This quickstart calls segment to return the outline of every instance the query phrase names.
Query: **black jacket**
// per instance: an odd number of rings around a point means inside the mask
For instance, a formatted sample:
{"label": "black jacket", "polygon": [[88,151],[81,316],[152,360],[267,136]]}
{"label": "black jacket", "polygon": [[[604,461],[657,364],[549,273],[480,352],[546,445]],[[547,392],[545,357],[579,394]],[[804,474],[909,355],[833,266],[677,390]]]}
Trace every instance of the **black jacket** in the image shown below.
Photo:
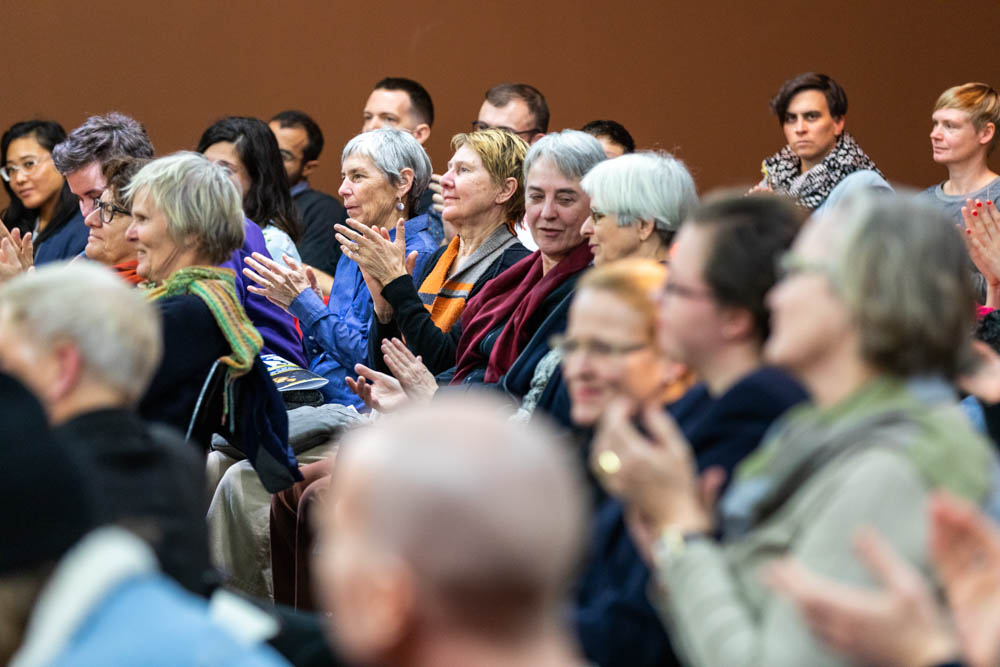
{"label": "black jacket", "polygon": [[300,217],[301,235],[296,245],[303,262],[333,276],[341,254],[340,244],[335,239],[334,224],[343,224],[346,219],[346,212],[340,201],[328,194],[308,188],[295,195],[293,200]]}

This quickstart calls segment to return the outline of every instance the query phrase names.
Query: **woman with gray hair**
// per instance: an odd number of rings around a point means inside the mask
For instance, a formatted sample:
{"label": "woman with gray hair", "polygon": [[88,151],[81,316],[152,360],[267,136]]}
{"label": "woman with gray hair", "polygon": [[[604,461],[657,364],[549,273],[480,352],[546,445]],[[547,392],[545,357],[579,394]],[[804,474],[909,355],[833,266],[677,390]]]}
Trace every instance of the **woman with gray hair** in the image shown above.
{"label": "woman with gray hair", "polygon": [[[795,596],[803,566],[842,584],[870,586],[885,559],[869,558],[868,568],[855,558],[855,543],[868,557],[890,545],[907,560],[929,570],[925,507],[935,489],[944,489],[980,504],[994,486],[991,447],[973,430],[958,407],[948,382],[967,369],[975,311],[974,291],[963,241],[949,219],[906,196],[894,199],[867,193],[809,222],[779,264],[783,276],[768,295],[773,328],[764,350],[766,360],[791,372],[808,390],[814,402],[788,411],[757,450],[738,467],[717,512],[703,500],[710,495],[694,476],[690,446],[674,425],[660,410],[644,410],[641,434],[624,404],[605,417],[592,453],[594,467],[606,489],[626,502],[634,537],[660,584],[655,600],[685,665],[840,665],[848,662],[823,646],[794,608],[775,588]],[[870,533],[855,538],[865,525],[884,535],[882,544]],[[837,636],[829,625],[820,632],[825,637]],[[789,556],[800,564],[790,570]]]}
{"label": "woman with gray hair", "polygon": [[[367,344],[373,311],[371,294],[356,261],[346,251],[338,262],[335,281],[328,304],[324,305],[315,275],[311,269],[298,266],[285,266],[258,253],[247,259],[243,274],[257,285],[248,287],[252,292],[264,296],[299,319],[304,334],[311,370],[331,380],[322,389],[326,401],[364,408],[364,403],[346,387],[345,379],[367,355]],[[416,275],[421,273],[423,264],[438,247],[429,231],[426,214],[401,222],[410,216],[430,181],[431,163],[423,148],[410,134],[393,128],[382,128],[355,136],[345,147],[342,156],[343,181],[339,190],[348,214],[354,225],[383,230],[397,252],[414,263]],[[396,236],[397,224],[403,233]]]}
{"label": "woman with gray hair", "polygon": [[219,408],[219,419],[203,421],[207,425],[190,437],[207,448],[215,425],[224,423],[235,442],[257,469],[265,486],[273,493],[300,478],[295,458],[287,444],[287,416],[281,399],[259,356],[263,339],[246,315],[236,295],[233,270],[218,267],[245,241],[241,198],[227,171],[196,153],[180,152],[151,162],[135,175],[122,194],[132,201],[132,220],[125,237],[134,244],[138,262],[136,271],[148,284],[147,296],[159,309],[163,319],[163,360],[138,408],[141,415],[151,421],[165,422],[187,433],[205,382],[218,363],[224,367],[223,394],[218,406],[211,404],[206,409]]}
{"label": "woman with gray hair", "polygon": [[697,205],[698,199],[693,180],[685,165],[670,154],[644,151],[621,156],[599,164],[586,175],[580,184],[591,200],[591,216],[584,222],[581,232],[587,239],[594,255],[595,266],[627,257],[644,257],[667,263],[674,236],[680,225]]}

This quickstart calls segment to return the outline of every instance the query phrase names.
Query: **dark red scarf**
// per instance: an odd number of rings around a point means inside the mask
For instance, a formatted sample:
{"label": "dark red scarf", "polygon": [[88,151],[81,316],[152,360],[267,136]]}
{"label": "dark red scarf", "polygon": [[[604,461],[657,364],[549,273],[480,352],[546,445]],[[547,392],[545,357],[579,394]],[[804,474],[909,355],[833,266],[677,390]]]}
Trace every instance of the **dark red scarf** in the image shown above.
{"label": "dark red scarf", "polygon": [[[495,383],[507,372],[529,341],[535,331],[527,326],[549,295],[568,279],[586,268],[594,258],[590,246],[584,241],[543,276],[541,252],[537,251],[522,260],[486,284],[478,294],[468,302],[462,316],[462,334],[458,344],[456,371],[451,383],[456,385],[471,372],[486,363],[486,383]],[[493,346],[488,362],[481,353],[480,346],[486,335],[500,326],[504,327]]]}

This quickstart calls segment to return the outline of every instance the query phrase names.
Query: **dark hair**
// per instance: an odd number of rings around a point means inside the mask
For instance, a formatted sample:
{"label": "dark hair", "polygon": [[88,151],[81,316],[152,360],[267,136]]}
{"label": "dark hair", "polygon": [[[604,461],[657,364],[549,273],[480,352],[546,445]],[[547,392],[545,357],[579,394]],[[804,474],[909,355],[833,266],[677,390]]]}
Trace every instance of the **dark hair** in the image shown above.
{"label": "dark hair", "polygon": [[770,334],[770,313],[765,304],[765,296],[776,282],[776,261],[781,253],[789,248],[808,214],[806,210],[787,199],[773,195],[759,194],[746,196],[734,193],[725,193],[709,197],[695,212],[690,220],[692,224],[711,228],[713,232],[710,249],[705,260],[703,277],[719,303],[749,311],[753,318],[756,337],[762,343]]}
{"label": "dark hair", "polygon": [[[51,153],[55,146],[66,139],[65,129],[58,122],[43,120],[17,122],[5,132],[0,140],[0,164],[6,164],[9,146],[12,141],[26,137],[33,137],[40,146]],[[35,248],[61,228],[79,212],[78,200],[64,180],[51,220],[34,240]],[[9,205],[1,216],[9,229],[17,228],[23,233],[33,231],[38,213],[38,209],[27,209],[16,195],[8,182],[4,181],[3,185],[9,196]]]}
{"label": "dark hair", "polygon": [[374,90],[399,90],[405,92],[409,97],[412,108],[420,119],[429,126],[433,126],[434,120],[434,109],[432,100],[426,89],[419,83],[411,79],[399,77],[386,77],[375,84]]}
{"label": "dark hair", "polygon": [[634,139],[625,127],[619,123],[613,120],[594,120],[583,126],[580,130],[596,137],[604,136],[623,147],[626,153],[633,153],[636,147]]}
{"label": "dark hair", "polygon": [[297,110],[285,110],[271,118],[271,122],[277,121],[282,128],[302,128],[307,134],[307,144],[303,152],[302,162],[308,162],[319,158],[324,145],[324,136],[318,124],[305,112]]}
{"label": "dark hair", "polygon": [[286,174],[277,141],[267,124],[256,118],[232,116],[217,121],[204,132],[200,139],[196,150],[203,154],[211,145],[221,142],[232,142],[251,180],[251,186],[242,201],[246,216],[261,227],[271,224],[287,234],[295,242],[299,237],[298,217],[292,199]]}
{"label": "dark hair", "polygon": [[520,99],[526,104],[535,121],[535,129],[543,133],[548,133],[550,115],[547,103],[540,91],[531,85],[520,83],[508,83],[495,86],[487,91],[485,95],[485,100],[495,107],[504,107],[514,99]]}
{"label": "dark hair", "polygon": [[117,112],[107,114],[89,117],[83,124],[72,131],[65,141],[56,146],[52,152],[55,166],[63,174],[71,173],[96,160],[102,164],[111,158],[125,155],[150,159],[154,156],[153,146],[143,126],[133,118]]}
{"label": "dark hair", "polygon": [[123,192],[134,177],[150,160],[144,158],[124,157],[113,158],[104,165],[102,171],[113,199],[117,200],[126,208],[131,209],[131,197],[124,197]]}
{"label": "dark hair", "polygon": [[848,109],[848,102],[846,93],[836,81],[824,74],[812,72],[808,72],[787,80],[772,99],[770,103],[771,108],[778,118],[779,123],[783,124],[789,103],[794,96],[803,90],[820,90],[826,98],[831,116],[836,119],[844,117]]}

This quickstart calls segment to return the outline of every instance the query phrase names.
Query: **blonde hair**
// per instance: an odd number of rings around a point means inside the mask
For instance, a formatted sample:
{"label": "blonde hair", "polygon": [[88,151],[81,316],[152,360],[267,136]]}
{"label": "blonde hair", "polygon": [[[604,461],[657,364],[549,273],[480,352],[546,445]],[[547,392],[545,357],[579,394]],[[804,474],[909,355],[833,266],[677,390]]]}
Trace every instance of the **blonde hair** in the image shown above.
{"label": "blonde hair", "polygon": [[935,104],[934,111],[945,109],[956,109],[967,113],[977,132],[992,123],[994,127],[994,135],[987,148],[987,155],[991,154],[1000,140],[1000,93],[986,83],[971,82],[949,88],[940,95]]}
{"label": "blonde hair", "polygon": [[523,219],[525,211],[525,185],[523,167],[524,160],[528,150],[528,144],[518,136],[504,130],[488,129],[469,133],[459,133],[452,138],[451,145],[453,152],[467,145],[480,157],[486,170],[497,185],[501,185],[509,178],[515,178],[517,182],[516,192],[504,203],[505,220],[512,225],[518,223]]}
{"label": "blonde hair", "polygon": [[643,258],[625,258],[588,270],[581,278],[577,287],[577,293],[587,289],[608,292],[627,305],[643,317],[648,336],[653,338],[656,329],[657,305],[656,293],[666,280],[668,271],[666,266],[651,259]]}

